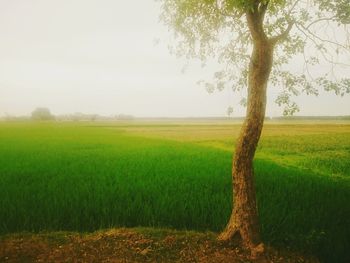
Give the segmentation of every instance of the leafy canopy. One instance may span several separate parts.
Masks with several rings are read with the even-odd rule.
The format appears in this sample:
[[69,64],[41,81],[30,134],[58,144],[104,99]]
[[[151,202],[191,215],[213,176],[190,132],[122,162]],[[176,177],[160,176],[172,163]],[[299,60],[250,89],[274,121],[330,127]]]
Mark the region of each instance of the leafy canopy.
[[[342,96],[350,92],[350,79],[343,76],[349,75],[350,47],[349,33],[350,25],[350,0],[225,0],[160,0],[162,4],[161,20],[175,33],[176,42],[175,49],[176,54],[190,58],[198,58],[204,62],[209,58],[215,58],[222,66],[222,70],[215,72],[211,82],[201,81],[208,91],[221,90],[231,86],[234,91],[243,90],[247,85],[248,68],[253,42],[252,36],[247,23],[246,14],[250,12],[258,12],[262,14],[262,30],[267,39],[275,43],[273,68],[270,77],[270,85],[279,90],[279,95],[276,100],[277,105],[284,106],[284,115],[292,114],[298,110],[298,106],[292,101],[292,97],[302,93],[318,95],[320,88]],[[290,66],[293,59],[298,66],[293,68]],[[241,102],[245,104],[245,98]]]

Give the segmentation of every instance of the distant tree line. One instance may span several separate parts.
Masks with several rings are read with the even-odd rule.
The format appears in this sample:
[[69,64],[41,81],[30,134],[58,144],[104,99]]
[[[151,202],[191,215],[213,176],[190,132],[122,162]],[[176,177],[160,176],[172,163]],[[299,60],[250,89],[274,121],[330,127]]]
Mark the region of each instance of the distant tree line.
[[52,114],[48,108],[36,108],[31,114],[31,119],[35,121],[50,121],[55,120],[55,116]]
[[[56,115],[52,114],[48,108],[42,107],[38,107],[32,112],[30,117],[26,116],[14,116],[6,113],[4,117],[0,117],[0,120],[5,121],[26,121],[30,120],[37,121],[75,121],[73,122],[82,121],[88,121],[92,122],[97,121],[122,121],[138,119],[155,120],[178,120],[199,121],[203,120],[242,121],[244,120],[244,117],[196,117],[169,118],[165,117],[147,118],[137,118],[131,115],[125,114],[121,114],[106,116],[95,114],[86,114],[78,112],[77,113],[69,114]],[[266,122],[267,121],[271,120],[275,121],[312,120],[350,120],[350,115],[343,116],[291,116],[269,117],[265,117]]]

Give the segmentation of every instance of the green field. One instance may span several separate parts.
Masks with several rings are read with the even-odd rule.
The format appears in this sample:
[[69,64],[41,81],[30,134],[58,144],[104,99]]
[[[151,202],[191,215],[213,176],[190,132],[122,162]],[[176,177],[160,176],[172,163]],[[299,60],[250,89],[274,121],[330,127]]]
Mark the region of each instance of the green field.
[[[18,123],[0,122],[0,235],[26,231],[52,231],[60,230],[87,231],[122,226],[146,226],[182,229],[220,231],[225,225],[231,210],[231,169],[232,149],[240,127],[239,123],[191,122],[134,122],[120,123]],[[264,242],[270,244],[310,252],[327,262],[350,262],[350,123],[270,123],[265,125],[255,162],[258,204]]]

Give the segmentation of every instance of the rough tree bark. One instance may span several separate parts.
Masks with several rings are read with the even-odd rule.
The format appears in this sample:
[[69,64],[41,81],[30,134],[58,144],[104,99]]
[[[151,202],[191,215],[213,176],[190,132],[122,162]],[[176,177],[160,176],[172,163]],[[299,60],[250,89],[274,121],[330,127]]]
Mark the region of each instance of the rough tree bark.
[[239,235],[242,240],[244,246],[250,249],[253,257],[264,251],[264,247],[261,241],[260,234],[254,180],[254,175],[253,160],[263,126],[265,116],[266,102],[266,94],[268,79],[271,71],[273,59],[273,43],[267,39],[262,26],[264,13],[252,12],[246,14],[253,41],[253,49],[250,60],[248,79],[248,100],[246,116],[236,146],[235,154],[233,160],[232,176],[233,182],[233,210],[229,221],[225,229],[219,236],[219,240],[225,241],[231,239],[234,235]]

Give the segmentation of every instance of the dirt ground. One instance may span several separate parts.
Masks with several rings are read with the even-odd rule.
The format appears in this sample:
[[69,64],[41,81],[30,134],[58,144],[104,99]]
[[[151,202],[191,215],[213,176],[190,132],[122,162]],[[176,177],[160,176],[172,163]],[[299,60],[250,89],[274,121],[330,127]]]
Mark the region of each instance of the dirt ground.
[[0,262],[55,262],[59,263],[68,262],[111,262],[115,263],[124,262],[231,262],[255,262],[259,263],[272,262],[291,263],[298,262],[319,262],[311,257],[307,257],[288,251],[279,251],[272,248],[267,248],[265,255],[260,258],[253,261],[249,258],[249,254],[238,246],[231,243],[222,244],[216,241],[214,233],[204,233],[155,229],[123,229],[114,229],[86,234],[60,232],[33,234],[20,234],[4,236],[0,237]]

